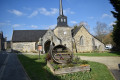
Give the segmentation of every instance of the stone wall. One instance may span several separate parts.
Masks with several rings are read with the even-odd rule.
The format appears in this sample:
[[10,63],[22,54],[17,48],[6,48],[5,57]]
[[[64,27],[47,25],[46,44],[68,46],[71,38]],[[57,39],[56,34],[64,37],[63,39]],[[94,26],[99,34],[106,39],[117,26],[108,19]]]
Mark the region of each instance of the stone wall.
[[56,36],[55,35],[51,29],[49,29],[43,37],[42,40],[43,38],[42,46],[43,44],[43,51],[45,54],[44,46],[45,48],[45,44],[47,41],[51,41],[51,37],[53,39],[53,43],[56,45],[59,45],[60,43],[60,39],[56,38],[58,37]]
[[12,45],[12,49],[17,51],[24,52],[31,52],[36,51],[35,48],[35,42],[13,42]]
[[[77,52],[91,52],[96,50],[95,47],[98,46],[96,47],[100,46],[102,47],[98,47],[102,49],[98,49],[103,51],[104,49],[104,44],[99,41],[95,38],[82,26],[75,36],[74,37],[76,46]],[[83,36],[83,45],[80,45],[80,37]],[[94,38],[94,43],[93,41]]]
[[66,47],[68,47],[72,52],[72,41],[71,28],[69,27],[56,27],[54,31],[54,33],[57,37],[61,39],[62,45],[66,45]]
[[97,51],[105,51],[105,45],[97,39],[95,38],[94,37],[95,43],[95,45],[97,49]]

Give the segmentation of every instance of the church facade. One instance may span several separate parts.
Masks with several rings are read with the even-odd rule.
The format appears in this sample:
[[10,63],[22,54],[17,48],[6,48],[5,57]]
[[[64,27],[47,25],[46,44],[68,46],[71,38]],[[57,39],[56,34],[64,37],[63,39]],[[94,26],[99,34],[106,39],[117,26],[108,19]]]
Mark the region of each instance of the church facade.
[[78,27],[76,28],[72,28],[68,26],[67,22],[67,18],[63,13],[62,0],[60,0],[60,6],[59,15],[57,19],[57,25],[54,30],[49,29],[47,30],[15,30],[13,31],[12,42],[12,49],[17,51],[24,52],[32,52],[37,51],[37,47],[39,44],[42,45],[43,49],[42,48],[43,53],[47,53],[48,52],[50,47],[51,39],[52,37],[52,43],[54,46],[57,45],[61,44],[64,45],[70,49],[71,51],[76,52],[90,52],[98,50],[99,51],[104,51],[104,44],[101,42],[88,32],[88,30],[83,26]]

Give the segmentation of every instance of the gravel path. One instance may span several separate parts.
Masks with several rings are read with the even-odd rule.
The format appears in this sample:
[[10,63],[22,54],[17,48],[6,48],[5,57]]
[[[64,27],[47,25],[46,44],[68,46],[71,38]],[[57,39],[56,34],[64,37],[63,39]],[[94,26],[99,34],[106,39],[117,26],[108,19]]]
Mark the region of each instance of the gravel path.
[[79,57],[83,60],[93,61],[105,64],[109,69],[115,77],[117,79],[115,80],[120,80],[120,57],[91,57],[85,56],[81,56]]

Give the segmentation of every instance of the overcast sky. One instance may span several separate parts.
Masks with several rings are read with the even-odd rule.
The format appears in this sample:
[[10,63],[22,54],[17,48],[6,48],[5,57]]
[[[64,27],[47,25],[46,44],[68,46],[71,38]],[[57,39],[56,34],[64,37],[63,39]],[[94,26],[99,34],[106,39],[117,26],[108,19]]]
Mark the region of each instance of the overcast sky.
[[[47,29],[51,28],[52,29],[56,26],[57,22],[57,18],[59,15],[59,0],[0,0],[0,31],[3,31],[5,37],[8,37],[8,40],[11,40],[12,36],[13,29],[14,30],[32,30]],[[115,20],[116,20],[112,15],[111,11],[113,10],[113,6],[110,4],[109,0],[63,0],[63,3],[64,15],[68,17],[68,25],[72,27],[73,26],[76,24],[78,24],[82,21],[86,22],[90,27],[90,31],[93,35],[94,34],[94,30],[97,21],[103,22],[105,23],[110,27],[111,23],[112,25]]]

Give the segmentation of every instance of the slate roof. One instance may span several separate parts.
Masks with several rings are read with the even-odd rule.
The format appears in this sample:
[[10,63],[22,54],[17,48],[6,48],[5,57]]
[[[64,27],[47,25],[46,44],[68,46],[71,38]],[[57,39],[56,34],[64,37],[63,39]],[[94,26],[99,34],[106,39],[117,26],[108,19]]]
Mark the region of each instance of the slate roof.
[[74,37],[80,29],[81,27],[80,26],[74,29],[72,29],[72,36]]
[[12,41],[15,42],[36,42],[40,39],[39,38],[44,36],[44,34],[48,31],[46,30],[14,30],[13,32]]

